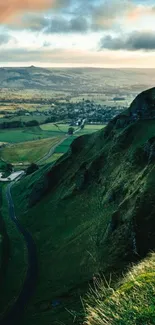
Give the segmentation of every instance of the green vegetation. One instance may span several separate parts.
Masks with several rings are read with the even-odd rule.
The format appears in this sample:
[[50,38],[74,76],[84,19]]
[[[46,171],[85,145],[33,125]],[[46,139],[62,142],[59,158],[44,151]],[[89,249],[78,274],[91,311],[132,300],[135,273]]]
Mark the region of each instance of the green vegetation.
[[[105,279],[111,278],[114,283],[107,288],[106,293],[102,283],[95,294],[98,298],[89,297],[86,308],[87,308],[86,325],[103,324],[104,318],[108,324],[114,325],[119,324],[150,325],[154,324],[154,311],[152,307],[154,303],[154,274],[153,270],[154,260],[154,254],[147,262],[148,267],[140,266],[141,273],[132,270],[132,276],[128,275],[122,284],[117,284],[116,280],[127,270],[130,264],[146,257],[149,251],[155,249],[155,203],[155,119],[151,120],[147,118],[143,120],[135,119],[131,116],[119,117],[109,123],[107,127],[94,133],[78,137],[74,136],[66,138],[55,150],[54,154],[64,154],[55,162],[46,164],[34,173],[25,177],[13,186],[12,191],[16,212],[24,226],[29,230],[33,237],[37,247],[39,267],[39,277],[36,290],[24,316],[23,325],[74,324],[82,324],[84,320],[84,311],[80,298],[84,298],[95,278],[98,279],[103,274]],[[145,101],[144,109],[141,102],[134,107],[143,108],[144,114],[147,106]],[[102,316],[104,304],[108,308]],[[146,308],[141,307],[139,303],[146,304]],[[54,301],[58,301],[58,305],[54,307]],[[147,101],[150,93],[147,93]],[[47,160],[52,158],[47,156]]]
[[70,136],[62,142],[57,148],[56,146],[55,153],[59,154],[63,154],[67,152],[69,148],[69,147],[71,144],[76,138],[76,136]]
[[52,156],[48,158],[44,161],[44,164],[47,164],[52,163],[59,159],[63,154],[64,153],[55,153],[53,154],[52,155]]
[[[155,121],[151,132],[150,130],[139,144],[139,130],[144,133],[148,124],[147,120],[142,122],[138,121],[124,128],[117,128],[114,121],[109,135],[108,127],[93,134],[80,137],[74,140],[69,151],[54,164],[53,169],[49,164],[32,175],[27,177],[14,187],[13,194],[16,205],[17,212],[24,224],[33,235],[39,249],[38,256],[40,268],[40,278],[36,293],[26,315],[25,324],[48,324],[49,320],[54,324],[61,322],[71,324],[73,320],[73,315],[77,315],[77,323],[80,322],[82,311],[80,307],[80,296],[86,292],[94,274],[103,272],[107,277],[111,271],[120,274],[130,262],[138,259],[137,251],[140,256],[145,256],[149,249],[154,249],[154,207],[152,203],[154,192],[154,164],[149,164],[144,160],[141,165],[137,165],[134,156],[136,150],[147,142],[148,138],[154,135]],[[60,301],[60,306],[53,310],[50,302],[56,299]],[[74,312],[69,314],[66,309]],[[71,141],[69,137],[65,142]],[[146,207],[144,210],[143,201]],[[42,307],[45,312],[42,314]]]
[[15,143],[29,141],[35,140],[39,140],[43,138],[49,138],[53,136],[59,136],[60,134],[60,132],[54,131],[44,131],[39,127],[30,127],[32,128],[14,129],[10,129],[0,130],[0,140],[3,142]]
[[[54,131],[52,132],[56,131],[63,132],[67,134],[68,132],[68,130],[70,126],[69,124],[49,123],[45,124],[44,124],[40,126],[41,129],[45,131]],[[92,133],[97,131],[103,128],[105,126],[103,125],[85,125],[84,129],[80,130],[79,130],[77,134],[79,135],[83,134]],[[76,126],[75,128],[74,126],[75,131],[79,129],[80,128]]]
[[69,126],[69,124],[65,124],[53,123],[55,124],[51,123],[46,123],[48,124],[44,124],[40,126],[42,130],[47,131],[53,131],[53,132],[55,131],[67,134]]
[[1,158],[2,158],[6,161],[12,163],[27,163],[36,162],[40,159],[45,156],[45,154],[61,140],[61,137],[53,137],[51,138],[28,142],[11,145],[3,148],[1,152]]
[[85,125],[84,129],[79,130],[78,135],[90,134],[94,132],[98,131],[104,128],[106,126],[104,125]]
[[85,324],[90,325],[108,325],[106,324],[115,325],[140,325],[144,324],[151,325],[155,324],[155,272],[154,268],[155,264],[155,254],[152,255],[139,264],[134,266],[130,271],[118,285],[113,288],[110,284],[105,285],[105,281],[98,280],[94,281],[94,287],[90,292],[87,298],[86,307],[86,315],[87,313]]
[[5,256],[5,261],[7,264],[5,268],[5,274],[3,274],[2,281],[0,285],[0,289],[3,293],[0,297],[0,318],[5,311],[12,306],[15,301],[19,295],[25,279],[27,268],[27,251],[24,240],[22,236],[17,229],[12,220],[10,220],[8,209],[8,206],[6,198],[5,186],[0,185],[3,192],[2,199],[2,203],[1,212],[3,220],[4,221],[7,234],[5,233],[5,242],[7,239],[7,235],[9,239],[9,248],[5,247],[6,252],[7,256]]

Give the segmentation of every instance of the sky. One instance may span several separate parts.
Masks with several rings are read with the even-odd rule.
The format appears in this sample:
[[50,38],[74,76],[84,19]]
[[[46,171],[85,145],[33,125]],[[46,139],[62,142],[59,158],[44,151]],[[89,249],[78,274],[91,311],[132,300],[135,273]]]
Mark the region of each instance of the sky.
[[0,0],[0,66],[27,66],[34,65],[44,67],[78,67],[131,68],[155,68],[155,1],[149,0],[48,0]]

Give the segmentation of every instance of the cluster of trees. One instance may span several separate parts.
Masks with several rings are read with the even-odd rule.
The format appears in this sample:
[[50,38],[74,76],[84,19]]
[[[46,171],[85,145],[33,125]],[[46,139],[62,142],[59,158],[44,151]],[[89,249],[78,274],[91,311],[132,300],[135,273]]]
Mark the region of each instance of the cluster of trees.
[[26,175],[30,175],[39,169],[38,165],[34,163],[30,163],[32,164],[27,168],[26,173]]
[[34,120],[26,122],[18,121],[12,121],[4,122],[0,123],[0,129],[16,128],[28,127],[37,126],[39,125],[38,121]]

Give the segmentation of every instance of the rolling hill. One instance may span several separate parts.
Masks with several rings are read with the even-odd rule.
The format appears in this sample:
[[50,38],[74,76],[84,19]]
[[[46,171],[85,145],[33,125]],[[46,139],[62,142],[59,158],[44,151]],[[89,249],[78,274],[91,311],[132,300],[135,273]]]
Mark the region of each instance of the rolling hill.
[[0,68],[0,88],[17,89],[36,89],[62,91],[73,92],[82,94],[89,93],[92,97],[92,94],[108,94],[112,96],[112,98],[116,96],[126,97],[128,93],[130,97],[147,88],[154,85],[155,81],[154,69],[135,69],[109,69],[81,68],[62,68],[58,69],[54,68],[50,69],[31,66],[30,67],[14,68]]

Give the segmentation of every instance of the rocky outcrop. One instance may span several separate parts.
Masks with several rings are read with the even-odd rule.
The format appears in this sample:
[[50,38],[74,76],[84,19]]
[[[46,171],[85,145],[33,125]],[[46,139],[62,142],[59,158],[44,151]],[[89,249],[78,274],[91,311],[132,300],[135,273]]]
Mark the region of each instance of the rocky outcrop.
[[152,88],[141,93],[134,99],[129,108],[129,113],[133,118],[137,117],[138,118],[142,118],[146,119],[151,118],[155,118],[155,88]]

